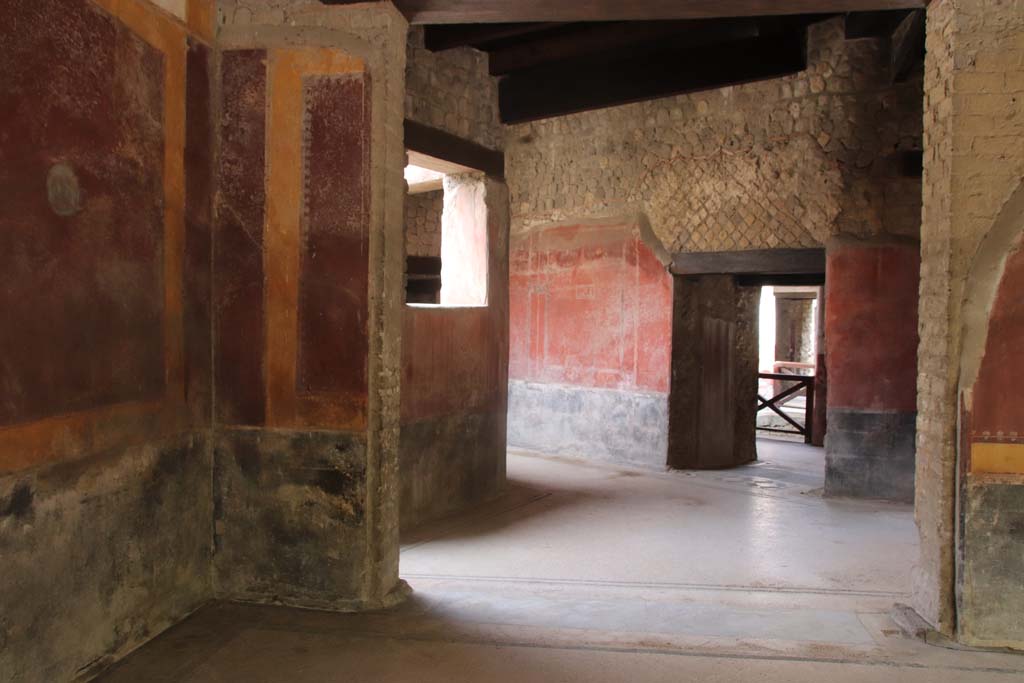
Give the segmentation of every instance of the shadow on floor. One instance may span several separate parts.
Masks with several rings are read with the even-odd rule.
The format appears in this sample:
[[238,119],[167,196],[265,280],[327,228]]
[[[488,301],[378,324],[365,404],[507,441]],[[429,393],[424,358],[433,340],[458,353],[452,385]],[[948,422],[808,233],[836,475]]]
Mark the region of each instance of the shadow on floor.
[[401,547],[404,552],[429,542],[443,539],[449,541],[496,534],[515,526],[528,523],[538,516],[553,513],[564,507],[582,503],[595,497],[592,493],[576,488],[554,486],[547,482],[541,487],[532,482],[509,477],[504,489],[497,497],[478,505],[455,511],[439,519],[425,522],[410,530],[402,532]]
[[143,647],[100,679],[106,683],[158,683],[412,681],[419,683],[458,681],[588,681],[793,681],[942,683],[1021,680],[1024,658],[944,650],[904,637],[887,613],[903,597],[916,537],[910,509],[869,503],[837,505],[803,493],[804,486],[821,480],[821,450],[759,442],[760,463],[728,471],[652,473],[547,458],[509,457],[509,486],[498,498],[405,535],[401,568],[415,591],[407,602],[389,611],[349,614],[215,602]]
[[837,683],[900,681],[913,683],[1000,682],[1019,681],[1024,664],[1021,657],[950,651],[894,636],[888,644],[871,641],[844,645],[662,636],[571,628],[533,627],[456,620],[415,596],[404,605],[386,612],[347,614],[229,603],[213,603],[167,631],[98,678],[104,683],[218,683],[241,681],[248,683],[396,682],[503,681],[584,681],[592,682],[708,680],[725,681],[833,681]]

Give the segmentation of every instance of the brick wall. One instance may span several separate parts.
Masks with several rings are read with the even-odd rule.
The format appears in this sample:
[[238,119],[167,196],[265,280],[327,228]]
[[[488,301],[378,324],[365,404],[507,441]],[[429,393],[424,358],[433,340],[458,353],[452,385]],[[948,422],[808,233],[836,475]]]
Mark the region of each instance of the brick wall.
[[954,629],[954,509],[956,480],[957,384],[959,379],[965,283],[976,251],[1024,174],[1024,4],[1018,0],[935,0],[928,8],[928,52],[925,82],[925,156],[918,394],[917,486],[916,513],[921,539],[921,557],[914,584],[914,605],[920,614],[947,633]]
[[932,4],[928,11],[925,86],[924,164],[922,230],[922,254],[919,308],[919,322],[917,454],[915,513],[920,535],[920,560],[914,576],[915,607],[922,616],[947,633],[952,629],[953,482],[955,407],[954,387],[956,369],[947,365],[954,352],[950,333],[949,308],[952,294],[948,291],[951,225],[952,99],[953,46],[950,38],[954,25],[953,3],[944,0]]
[[844,41],[842,19],[814,25],[809,31],[809,69],[785,78],[543,120],[507,128],[507,170],[512,194],[513,232],[541,224],[575,219],[646,213],[656,234],[670,251],[700,251],[819,246],[836,233],[867,237],[884,233],[916,237],[920,221],[919,180],[899,176],[894,153],[921,147],[921,81],[890,87],[884,45],[876,40]]
[[406,249],[408,256],[441,257],[441,224],[443,208],[444,194],[442,190],[407,195],[405,205]]

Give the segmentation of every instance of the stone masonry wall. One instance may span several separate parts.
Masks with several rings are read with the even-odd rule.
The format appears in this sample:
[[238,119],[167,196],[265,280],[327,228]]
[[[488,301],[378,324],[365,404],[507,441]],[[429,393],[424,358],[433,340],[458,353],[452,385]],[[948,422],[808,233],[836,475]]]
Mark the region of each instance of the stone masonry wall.
[[788,299],[776,296],[776,331],[775,360],[809,363],[815,362],[813,299]]
[[443,189],[438,191],[407,195],[405,202],[406,249],[409,256],[440,257],[441,251],[441,226],[444,198]]
[[501,149],[503,142],[503,130],[499,119],[497,81],[488,74],[487,54],[467,47],[435,53],[424,48],[423,27],[412,27],[409,32],[407,49],[406,92],[406,116],[420,123],[440,129],[492,149]]
[[817,247],[837,233],[868,237],[885,233],[917,237],[920,218],[920,180],[899,175],[895,152],[921,148],[921,81],[890,87],[884,45],[876,40],[845,41],[841,18],[809,28],[809,69],[785,78],[640,103],[507,127],[507,170],[512,194],[513,232],[561,220],[646,213],[656,234],[670,251],[709,251],[785,247]]
[[961,337],[965,281],[979,246],[1024,175],[1024,4],[1019,0],[936,0],[929,5],[925,89],[925,152],[918,394],[917,485],[916,514],[921,540],[921,557],[914,583],[914,606],[922,616],[947,633],[954,629],[954,512],[956,488],[957,387],[960,377]]

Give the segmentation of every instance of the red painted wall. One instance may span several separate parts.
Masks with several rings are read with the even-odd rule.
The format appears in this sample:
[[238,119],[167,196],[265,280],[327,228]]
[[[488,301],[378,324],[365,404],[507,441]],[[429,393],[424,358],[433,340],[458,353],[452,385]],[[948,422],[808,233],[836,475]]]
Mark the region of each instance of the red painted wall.
[[560,225],[527,234],[513,241],[511,254],[510,297],[511,342],[510,375],[513,379],[601,388],[668,392],[670,373],[672,300],[672,278],[641,238],[636,223],[613,223],[593,225]]
[[[447,187],[446,203],[467,212],[468,225],[477,219],[486,222],[484,231],[477,225],[478,243],[487,246],[485,274],[488,278],[487,305],[455,307],[405,305],[403,316],[403,346],[401,412],[403,422],[505,410],[507,399],[508,365],[508,301],[507,294],[508,250],[506,204],[496,196],[486,201],[485,183],[468,182]],[[492,185],[489,190],[498,194],[498,188]],[[492,211],[502,212],[501,216],[490,215]]]
[[842,244],[828,249],[826,297],[826,336],[828,367],[828,407],[911,412],[916,410],[918,291],[920,264],[919,248],[915,245]]
[[1021,355],[1024,344],[1024,285],[1024,251],[1019,248],[1008,256],[993,308],[991,312],[984,356],[974,387],[971,420],[971,428],[973,433],[1019,437],[1024,435],[1024,359]]
[[403,333],[403,366],[401,412],[403,421],[408,422],[456,414],[480,412],[501,408],[504,404],[507,390],[504,360],[504,324],[499,318],[503,311],[485,307],[466,308],[408,307],[404,310]]

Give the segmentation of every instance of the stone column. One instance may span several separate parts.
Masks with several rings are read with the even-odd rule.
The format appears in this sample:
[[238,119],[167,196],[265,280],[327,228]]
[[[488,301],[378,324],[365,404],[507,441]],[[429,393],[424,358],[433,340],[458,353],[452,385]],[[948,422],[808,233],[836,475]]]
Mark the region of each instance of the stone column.
[[[934,0],[928,7],[925,89],[924,204],[921,243],[919,390],[918,396],[916,516],[920,538],[920,557],[914,578],[913,606],[920,615],[943,633],[952,634],[959,623],[978,615],[956,615],[956,596],[993,588],[992,577],[957,575],[957,551],[973,542],[982,554],[988,553],[986,534],[966,530],[957,550],[956,531],[963,521],[957,518],[957,510],[996,519],[1007,497],[991,496],[984,501],[956,499],[971,494],[960,487],[964,480],[959,475],[966,456],[959,444],[962,433],[958,387],[962,381],[963,329],[973,327],[965,315],[966,278],[984,237],[990,232],[1024,174],[1024,109],[1020,105],[1024,84],[1024,17],[1018,4],[987,0],[968,2]],[[1007,633],[995,634],[977,620],[971,638],[976,642],[1010,641]]]
[[389,604],[403,594],[398,575],[398,439],[403,255],[405,19],[389,4],[328,8],[319,3],[275,0],[231,0],[220,3],[220,145],[214,273],[217,448],[215,456],[215,577],[217,590],[223,597],[334,609],[358,609]]

